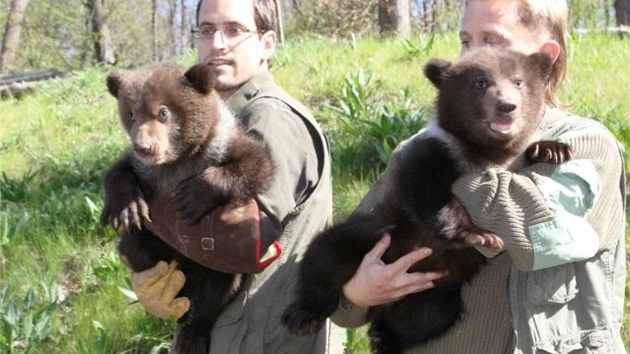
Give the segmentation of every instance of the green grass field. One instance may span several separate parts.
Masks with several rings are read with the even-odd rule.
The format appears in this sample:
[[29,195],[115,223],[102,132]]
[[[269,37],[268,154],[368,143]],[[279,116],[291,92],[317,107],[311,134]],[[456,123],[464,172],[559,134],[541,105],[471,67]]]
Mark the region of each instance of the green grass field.
[[[105,170],[127,146],[127,140],[118,120],[115,100],[106,92],[105,79],[108,69],[94,68],[70,74],[66,79],[40,85],[38,91],[19,100],[9,99],[0,102],[0,353],[158,353],[167,348],[174,325],[146,315],[125,293],[129,287],[127,269],[119,262],[115,249],[116,232],[97,225],[102,205],[101,182]],[[422,74],[422,66],[432,56],[453,57],[458,55],[459,42],[453,33],[414,37],[408,41],[370,38],[351,40],[335,40],[319,37],[289,38],[289,44],[277,51],[273,71],[279,83],[310,107],[329,135],[332,144],[336,217],[341,218],[355,206],[377,176],[391,148],[422,125],[430,111],[434,91]],[[561,98],[571,103],[573,113],[598,119],[610,128],[626,147],[630,149],[630,40],[604,34],[591,34],[573,38],[570,55],[569,83]],[[348,353],[364,353],[366,348],[363,331],[350,331]],[[630,344],[630,308],[627,304],[625,339]],[[190,64],[193,54],[181,60]]]

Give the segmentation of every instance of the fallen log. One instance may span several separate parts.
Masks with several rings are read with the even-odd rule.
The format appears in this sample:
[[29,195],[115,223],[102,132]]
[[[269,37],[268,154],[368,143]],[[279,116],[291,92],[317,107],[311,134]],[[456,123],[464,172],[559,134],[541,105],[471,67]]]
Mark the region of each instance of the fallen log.
[[4,99],[9,97],[18,98],[25,94],[32,92],[34,89],[40,82],[64,76],[62,72],[53,68],[51,69],[42,69],[25,72],[11,73],[0,75],[0,98]]

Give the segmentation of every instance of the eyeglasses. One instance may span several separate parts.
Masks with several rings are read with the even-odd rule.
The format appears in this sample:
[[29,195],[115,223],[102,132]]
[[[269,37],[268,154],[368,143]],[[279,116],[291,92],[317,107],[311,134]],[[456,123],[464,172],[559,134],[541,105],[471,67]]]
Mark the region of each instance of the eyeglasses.
[[193,38],[201,40],[213,40],[216,32],[218,32],[221,34],[221,38],[223,42],[231,42],[239,38],[247,33],[260,33],[260,31],[248,29],[241,26],[229,26],[225,28],[219,28],[212,26],[202,26],[191,31]]

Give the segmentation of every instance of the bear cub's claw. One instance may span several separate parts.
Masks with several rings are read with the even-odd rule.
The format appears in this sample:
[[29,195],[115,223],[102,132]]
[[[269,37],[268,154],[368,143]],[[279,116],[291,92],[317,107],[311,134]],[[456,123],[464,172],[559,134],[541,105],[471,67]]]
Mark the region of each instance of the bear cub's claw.
[[140,196],[139,196],[129,201],[125,206],[114,207],[110,205],[106,205],[101,216],[101,224],[104,225],[111,224],[116,230],[122,225],[126,231],[132,226],[142,230],[142,222],[145,221],[151,222],[152,221],[149,215],[149,209],[145,200]]
[[539,141],[534,143],[533,143],[527,148],[526,153],[527,158],[532,162],[544,162],[556,164],[571,160],[573,158],[570,146],[564,143],[553,141]]

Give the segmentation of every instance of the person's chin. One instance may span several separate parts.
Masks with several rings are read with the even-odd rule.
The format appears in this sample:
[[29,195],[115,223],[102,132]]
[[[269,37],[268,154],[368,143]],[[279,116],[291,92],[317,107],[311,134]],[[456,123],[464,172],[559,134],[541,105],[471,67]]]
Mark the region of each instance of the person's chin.
[[211,73],[214,78],[215,82],[219,84],[224,85],[229,83],[235,80],[233,79],[234,75],[234,74],[232,70],[228,70],[228,68],[222,67],[211,67]]
[[231,91],[237,87],[240,86],[234,81],[237,81],[230,77],[221,76],[217,76],[215,79],[215,84],[214,86],[217,91]]

